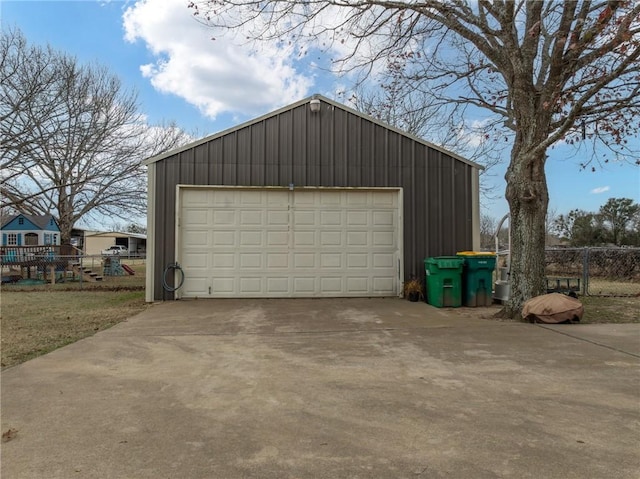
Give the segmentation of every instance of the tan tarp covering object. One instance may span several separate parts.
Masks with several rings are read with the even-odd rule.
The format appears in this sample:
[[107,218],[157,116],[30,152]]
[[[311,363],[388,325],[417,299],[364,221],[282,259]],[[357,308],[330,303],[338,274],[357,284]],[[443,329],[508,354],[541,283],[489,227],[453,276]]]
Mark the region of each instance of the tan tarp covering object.
[[522,314],[522,318],[532,321],[555,324],[582,318],[584,311],[582,303],[577,299],[558,293],[551,293],[532,298],[524,303]]

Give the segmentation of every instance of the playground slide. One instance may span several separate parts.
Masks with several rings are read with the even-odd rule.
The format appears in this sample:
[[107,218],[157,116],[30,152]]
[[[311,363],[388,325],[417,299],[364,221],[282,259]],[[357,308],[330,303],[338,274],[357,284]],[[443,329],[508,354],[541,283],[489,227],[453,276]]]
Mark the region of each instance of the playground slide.
[[134,275],[135,273],[135,272],[130,266],[125,264],[121,264],[122,269],[123,269],[130,275]]

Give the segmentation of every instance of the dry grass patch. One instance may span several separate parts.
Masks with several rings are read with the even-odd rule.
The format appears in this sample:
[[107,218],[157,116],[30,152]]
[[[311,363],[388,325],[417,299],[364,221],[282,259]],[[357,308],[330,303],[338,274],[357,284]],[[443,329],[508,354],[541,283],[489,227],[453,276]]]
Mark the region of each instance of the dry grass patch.
[[587,296],[582,296],[578,298],[583,304],[585,312],[581,322],[586,324],[593,323],[636,323],[640,322],[640,297],[609,297]]
[[[585,324],[606,323],[640,323],[640,296],[632,297],[590,296],[579,296],[578,298],[584,306],[584,313],[581,323]],[[507,321],[521,321],[520,317],[516,319],[504,318],[501,314],[502,306],[497,303],[489,307],[477,308],[460,308],[452,310],[464,316],[471,317],[478,317],[484,319]]]
[[36,291],[14,291],[3,287],[1,299],[2,314],[1,335],[1,362],[3,368],[18,364],[108,328],[138,313],[146,308],[143,290],[101,291],[67,291],[59,289],[52,289]]

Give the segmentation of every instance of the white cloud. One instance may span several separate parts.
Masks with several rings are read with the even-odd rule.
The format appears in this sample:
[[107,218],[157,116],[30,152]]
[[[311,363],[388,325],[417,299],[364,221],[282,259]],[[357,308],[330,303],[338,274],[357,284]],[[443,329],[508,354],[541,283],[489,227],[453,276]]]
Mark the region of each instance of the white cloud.
[[298,100],[308,95],[313,83],[312,76],[299,73],[294,66],[295,53],[291,47],[268,43],[240,46],[234,43],[231,35],[215,37],[213,30],[197,22],[184,0],[140,0],[126,10],[123,17],[126,40],[132,42],[142,40],[154,57],[154,62],[139,66],[141,71],[157,91],[175,95],[198,107],[206,116],[213,118],[223,112],[227,112],[254,115]]
[[591,194],[600,194],[606,192],[610,190],[610,187],[608,186],[602,186],[604,187],[599,187],[595,188],[590,191]]

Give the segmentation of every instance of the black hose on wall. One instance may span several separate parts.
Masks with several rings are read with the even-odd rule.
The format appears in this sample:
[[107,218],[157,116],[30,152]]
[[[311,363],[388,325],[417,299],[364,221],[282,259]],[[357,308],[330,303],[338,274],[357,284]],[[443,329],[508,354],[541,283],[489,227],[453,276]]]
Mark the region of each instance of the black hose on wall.
[[[164,271],[163,278],[163,287],[166,291],[170,292],[174,292],[178,290],[183,285],[185,277],[184,272],[178,263],[172,263],[167,266]],[[176,270],[180,272],[180,280],[178,286],[170,286],[167,282],[167,274],[171,271],[176,271]]]

